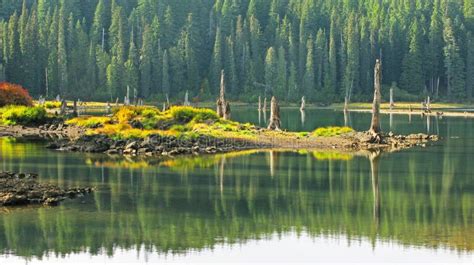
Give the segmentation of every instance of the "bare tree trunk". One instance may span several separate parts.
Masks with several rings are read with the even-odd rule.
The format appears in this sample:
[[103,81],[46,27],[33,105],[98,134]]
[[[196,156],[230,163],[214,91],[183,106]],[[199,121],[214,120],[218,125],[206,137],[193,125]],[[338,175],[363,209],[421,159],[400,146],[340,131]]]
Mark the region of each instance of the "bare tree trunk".
[[217,109],[216,110],[217,113],[220,118],[223,118],[224,117],[223,104],[223,103],[219,97],[216,102]]
[[372,109],[372,117],[371,126],[369,131],[376,140],[380,140],[381,127],[380,124],[380,115],[381,93],[381,64],[380,60],[377,59],[374,71],[374,99]]
[[224,114],[224,116],[223,116],[225,120],[230,120],[231,116],[231,108],[229,102],[226,102]]
[[345,96],[344,105],[344,112],[348,112],[349,110],[349,97],[347,96]]
[[267,106],[267,99],[265,96],[262,110],[264,112],[266,112]]
[[394,100],[394,91],[392,87],[390,90],[390,110],[392,110],[395,105]]
[[305,110],[305,106],[306,104],[304,95],[301,100],[301,105],[300,110],[303,111]]
[[270,122],[268,128],[270,130],[277,130],[277,131],[281,130],[280,107],[279,109],[279,107],[277,99],[274,97],[272,97],[271,103],[271,107]]
[[73,117],[78,117],[78,113],[77,100],[74,100],[73,103]]
[[259,95],[258,100],[258,110],[259,112],[263,109],[262,108],[261,95],[260,97]]
[[230,117],[231,111],[229,103],[225,101],[225,79],[224,70],[222,70],[221,73],[220,92],[219,97],[216,103],[217,107],[217,112],[218,116],[224,119],[229,119]]

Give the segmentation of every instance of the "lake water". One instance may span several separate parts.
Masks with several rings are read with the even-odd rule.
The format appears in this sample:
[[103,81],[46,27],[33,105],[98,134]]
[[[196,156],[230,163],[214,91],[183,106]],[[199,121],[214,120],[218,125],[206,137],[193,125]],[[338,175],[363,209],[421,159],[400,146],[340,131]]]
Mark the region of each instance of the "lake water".
[[[65,202],[58,207],[0,208],[0,264],[35,263],[134,262],[327,262],[417,262],[472,263],[474,247],[474,120],[462,118],[429,118],[385,115],[383,119],[383,130],[397,133],[426,132],[439,134],[444,139],[432,146],[383,155],[375,159],[332,152],[295,151],[277,152],[258,150],[222,155],[180,158],[173,160],[126,158],[74,153],[61,153],[44,149],[44,143],[32,143],[0,138],[0,171],[31,172],[40,173],[41,181],[66,186],[95,186],[98,190],[89,196]],[[359,131],[369,128],[370,114],[352,113],[350,117],[331,110],[306,110],[304,124],[298,109],[282,109],[283,127],[292,130],[311,130],[321,126],[348,124]],[[259,124],[258,112],[244,108],[234,110],[233,119]],[[260,124],[265,124],[261,115]]]

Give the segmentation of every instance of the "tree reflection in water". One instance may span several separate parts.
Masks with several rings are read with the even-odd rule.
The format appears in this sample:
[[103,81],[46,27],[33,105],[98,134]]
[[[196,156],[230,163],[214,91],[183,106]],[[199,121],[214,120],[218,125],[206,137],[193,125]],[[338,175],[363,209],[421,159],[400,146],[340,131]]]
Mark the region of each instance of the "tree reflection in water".
[[[333,152],[291,151],[284,152],[268,151],[250,151],[212,156],[184,157],[172,160],[121,159],[90,155],[84,160],[85,155],[53,153],[48,156],[36,156],[35,146],[16,144],[10,147],[2,141],[2,169],[14,171],[37,171],[42,176],[51,176],[45,181],[67,185],[79,185],[86,183],[97,186],[98,190],[91,196],[68,202],[57,208],[38,208],[4,209],[0,216],[0,248],[3,253],[11,252],[24,257],[41,256],[51,252],[59,255],[87,251],[95,255],[104,249],[112,256],[118,248],[133,249],[140,246],[163,253],[180,253],[212,247],[223,243],[230,244],[293,231],[306,232],[313,237],[333,235],[351,238],[368,238],[372,241],[395,241],[400,244],[434,248],[447,247],[460,251],[473,251],[472,208],[473,194],[469,189],[471,181],[464,175],[452,174],[457,166],[455,159],[446,159],[429,170],[416,167],[425,159],[416,153],[388,154],[381,157],[379,152],[351,154]],[[436,177],[442,175],[443,181]]]

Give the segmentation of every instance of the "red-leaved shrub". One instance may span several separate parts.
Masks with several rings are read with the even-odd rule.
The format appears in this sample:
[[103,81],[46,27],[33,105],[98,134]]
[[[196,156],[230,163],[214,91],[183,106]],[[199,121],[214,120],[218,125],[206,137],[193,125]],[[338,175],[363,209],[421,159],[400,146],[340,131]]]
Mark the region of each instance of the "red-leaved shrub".
[[22,87],[22,86],[5,82],[0,82],[0,107],[11,105],[33,106],[33,101],[27,90]]

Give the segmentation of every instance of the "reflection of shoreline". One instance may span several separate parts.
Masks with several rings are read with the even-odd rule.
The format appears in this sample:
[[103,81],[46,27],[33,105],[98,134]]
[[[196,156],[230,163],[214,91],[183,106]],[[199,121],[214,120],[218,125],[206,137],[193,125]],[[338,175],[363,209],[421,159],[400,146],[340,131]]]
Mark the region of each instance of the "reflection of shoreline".
[[[235,243],[223,242],[215,244],[212,248],[198,249],[193,249],[171,253],[163,253],[154,247],[140,246],[134,245],[127,248],[116,247],[113,255],[105,248],[93,253],[89,251],[76,252],[63,256],[53,252],[45,253],[48,258],[39,259],[38,257],[28,258],[29,262],[36,264],[47,264],[59,262],[64,262],[68,260],[80,263],[96,263],[111,262],[156,263],[195,263],[217,262],[228,263],[230,259],[234,262],[245,262],[265,259],[266,262],[279,263],[283,262],[294,263],[303,262],[307,263],[326,262],[363,263],[386,263],[389,255],[391,263],[402,263],[417,260],[422,260],[427,263],[469,263],[473,256],[472,252],[455,251],[446,246],[441,246],[435,250],[426,247],[408,246],[395,240],[388,241],[377,239],[374,248],[371,240],[367,238],[354,238],[346,234],[328,236],[322,235],[316,237],[305,232],[290,231],[282,234],[276,233],[267,236],[263,239],[250,239]],[[7,255],[0,255],[0,263],[11,264],[24,263],[26,258]],[[353,253],[346,255],[341,253]]]
[[[373,190],[374,181],[369,177],[370,169],[364,154],[347,160],[337,154],[323,153],[320,159],[311,151],[298,152],[292,151],[274,153],[271,160],[268,150],[256,150],[251,153],[243,152],[207,156],[209,165],[199,169],[179,157],[171,161],[180,161],[173,165],[149,164],[150,170],[139,167],[127,171],[123,165],[104,169],[105,177],[101,181],[95,162],[86,167],[82,164],[77,167],[62,160],[48,160],[61,178],[70,181],[75,178],[98,183],[99,192],[91,198],[94,202],[79,205],[66,205],[67,208],[32,210],[31,215],[16,212],[0,217],[0,223],[5,224],[0,231],[0,249],[9,248],[22,255],[34,255],[43,248],[69,254],[78,249],[91,249],[96,252],[96,247],[104,247],[113,252],[132,243],[144,243],[150,248],[158,247],[161,252],[169,253],[197,249],[204,249],[219,245],[224,237],[232,243],[241,242],[254,238],[262,238],[277,231],[284,233],[293,228],[310,233],[315,236],[337,236],[347,233],[350,238],[358,237],[400,242],[400,245],[426,246],[432,249],[448,246],[461,251],[473,248],[469,235],[474,234],[466,224],[461,213],[472,206],[467,202],[473,196],[468,192],[463,195],[465,203],[446,203],[450,198],[457,199],[453,191],[464,184],[448,185],[439,192],[438,179],[416,174],[418,171],[411,169],[416,178],[412,179],[402,175],[395,181],[385,174],[387,169],[380,168],[381,178]],[[377,204],[374,195],[377,189],[384,206],[378,212],[378,231],[374,236],[374,208]],[[389,163],[379,161],[390,170],[400,168],[400,161]],[[18,166],[28,165],[28,159],[23,157]],[[224,156],[227,162],[220,167],[216,167]],[[60,157],[83,157],[52,153]],[[214,172],[221,169],[222,175],[216,178]],[[422,192],[428,185],[431,189],[429,194]],[[429,218],[414,219],[413,214]],[[55,242],[65,242],[62,246]]]
[[152,157],[128,156],[108,156],[86,157],[86,164],[97,167],[116,168],[123,168],[138,169],[163,166],[163,167],[176,168],[184,167],[195,168],[206,168],[218,163],[223,158],[229,159],[233,158],[261,153],[277,154],[280,153],[292,153],[303,154],[312,153],[315,159],[323,161],[326,160],[341,160],[345,161],[350,160],[357,156],[367,156],[368,152],[344,152],[328,150],[329,151],[315,151],[311,149],[295,151],[296,150],[280,149],[254,149],[252,150],[238,151],[220,154],[192,156],[165,157],[158,159]]

